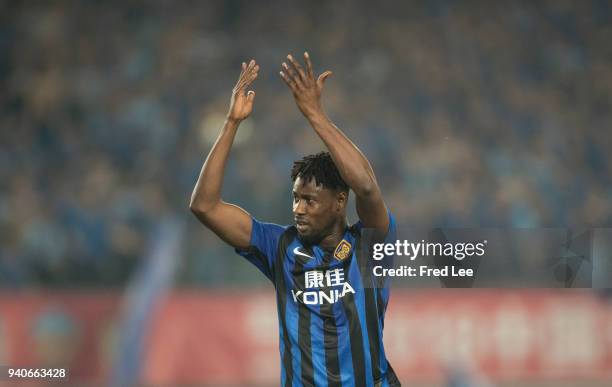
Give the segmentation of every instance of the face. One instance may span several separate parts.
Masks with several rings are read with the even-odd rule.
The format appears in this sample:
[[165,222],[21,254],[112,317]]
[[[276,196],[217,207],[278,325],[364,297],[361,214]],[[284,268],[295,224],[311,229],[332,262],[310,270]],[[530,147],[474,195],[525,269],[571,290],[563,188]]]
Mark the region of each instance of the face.
[[344,219],[347,193],[343,192],[337,192],[333,190],[325,188],[321,185],[316,186],[314,178],[307,182],[298,176],[295,181],[293,187],[293,209],[294,219],[300,239],[308,243],[317,243],[324,237],[331,233],[335,224],[340,220]]

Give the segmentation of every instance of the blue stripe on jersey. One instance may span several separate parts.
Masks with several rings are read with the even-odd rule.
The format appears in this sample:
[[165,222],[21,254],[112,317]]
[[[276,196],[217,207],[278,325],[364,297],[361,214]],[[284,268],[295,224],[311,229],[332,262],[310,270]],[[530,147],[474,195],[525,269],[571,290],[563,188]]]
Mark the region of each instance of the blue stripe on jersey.
[[345,312],[339,301],[333,309],[337,327],[338,343],[338,352],[340,367],[342,387],[355,387],[355,382],[352,354],[352,350],[350,347],[350,337],[349,326]]
[[[280,310],[278,310],[279,324],[279,331],[280,333],[279,338],[279,342],[280,356],[281,360],[284,358],[285,350],[284,340],[283,329],[281,328],[282,324],[281,320],[280,322],[281,317],[282,319]],[[281,386],[285,386],[287,376],[285,366],[283,361],[281,361]]]

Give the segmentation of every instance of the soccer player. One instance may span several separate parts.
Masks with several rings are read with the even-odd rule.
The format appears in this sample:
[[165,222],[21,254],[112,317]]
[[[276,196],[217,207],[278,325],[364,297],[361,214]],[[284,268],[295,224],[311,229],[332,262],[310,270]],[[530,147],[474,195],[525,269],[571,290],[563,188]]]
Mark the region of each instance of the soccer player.
[[[329,151],[307,156],[292,165],[294,225],[286,226],[260,222],[238,206],[224,202],[220,196],[225,165],[239,124],[252,113],[255,92],[247,90],[258,74],[259,67],[254,60],[242,64],[242,71],[234,88],[226,121],[203,166],[191,198],[190,208],[200,221],[257,267],[275,285],[280,334],[281,386],[401,386],[385,355],[382,338],[385,312],[389,297],[389,286],[377,286],[364,271],[366,256],[361,251],[362,229],[369,228],[391,240],[395,232],[395,221],[387,210],[373,171],[366,157],[325,114],[321,104],[321,96],[325,81],[332,74],[329,70],[315,78],[309,56],[304,52],[305,70],[290,54],[282,65],[281,77],[290,89],[298,107]],[[356,194],[356,208],[360,221],[349,227],[345,216],[350,188]]]

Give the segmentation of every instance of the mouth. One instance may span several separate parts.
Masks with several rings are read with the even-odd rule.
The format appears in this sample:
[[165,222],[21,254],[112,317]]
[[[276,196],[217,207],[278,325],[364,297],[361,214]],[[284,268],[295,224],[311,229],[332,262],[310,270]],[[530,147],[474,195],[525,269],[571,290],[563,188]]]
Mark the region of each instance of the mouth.
[[302,232],[308,229],[309,228],[309,224],[303,220],[299,219],[300,220],[296,219],[295,221],[296,227],[299,232]]

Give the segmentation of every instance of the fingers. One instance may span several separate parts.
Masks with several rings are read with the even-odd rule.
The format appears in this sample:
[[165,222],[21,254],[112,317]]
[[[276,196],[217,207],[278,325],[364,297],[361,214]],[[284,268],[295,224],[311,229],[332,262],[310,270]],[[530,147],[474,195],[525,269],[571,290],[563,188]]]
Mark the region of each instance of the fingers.
[[248,87],[257,76],[258,75],[259,65],[256,64],[255,60],[251,60],[244,73],[242,79],[242,85],[241,89]]
[[297,92],[298,89],[296,84],[293,78],[289,77],[285,72],[282,71],[279,73],[284,82],[285,82],[294,93]]
[[297,87],[301,88],[303,87],[303,83],[301,79],[297,73],[295,71],[293,67],[289,66],[288,66],[286,62],[283,62],[282,65],[283,71],[291,80]]
[[243,76],[246,71],[248,66],[247,63],[243,62],[242,63],[242,69],[240,74],[239,79]]
[[240,75],[237,83],[234,89],[235,92],[242,91],[246,88],[256,79],[258,75],[259,66],[253,58],[248,64],[242,62],[242,71]]
[[295,60],[291,54],[287,55],[287,59],[289,63],[283,62],[282,65],[281,77],[294,92],[300,89],[308,87],[315,84],[315,79],[310,59],[308,53],[304,52],[304,57],[306,65],[306,72],[299,63],[299,62]]
[[312,65],[308,52],[304,52],[304,59],[306,64],[307,72],[309,79],[314,79],[314,75]]
[[296,79],[296,81],[300,81],[303,83],[308,83],[308,80],[301,65],[293,58],[291,54],[287,55],[288,60],[291,64],[292,69],[296,72],[300,79]]

